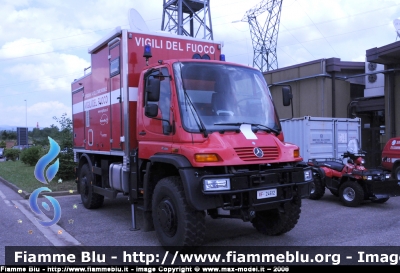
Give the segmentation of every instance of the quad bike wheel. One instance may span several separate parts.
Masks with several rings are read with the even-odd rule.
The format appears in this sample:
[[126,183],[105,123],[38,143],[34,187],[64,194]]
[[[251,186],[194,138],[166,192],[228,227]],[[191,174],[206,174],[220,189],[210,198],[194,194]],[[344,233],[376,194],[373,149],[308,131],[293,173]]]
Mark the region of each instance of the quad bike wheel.
[[283,205],[283,209],[274,209],[256,212],[256,217],[251,221],[256,230],[261,233],[267,235],[274,236],[283,234],[293,229],[297,223],[300,216],[301,208],[301,198],[297,196],[292,200],[288,202]]
[[395,180],[400,180],[400,166],[398,166],[392,173],[392,178],[397,179]]
[[315,175],[313,178],[313,182],[311,184],[311,191],[309,197],[309,199],[314,200],[318,200],[322,198],[324,196],[325,192],[325,186],[320,176],[319,175]]
[[356,207],[360,205],[364,199],[364,191],[360,185],[355,181],[347,181],[342,184],[339,189],[339,197],[343,205],[350,207]]
[[155,230],[158,238],[162,246],[166,248],[170,247],[174,247],[180,248],[188,246],[198,246],[202,244],[205,236],[205,215],[204,211],[197,211],[187,203],[180,177],[176,176],[162,178],[159,182],[158,182],[154,190],[152,201],[152,214]]

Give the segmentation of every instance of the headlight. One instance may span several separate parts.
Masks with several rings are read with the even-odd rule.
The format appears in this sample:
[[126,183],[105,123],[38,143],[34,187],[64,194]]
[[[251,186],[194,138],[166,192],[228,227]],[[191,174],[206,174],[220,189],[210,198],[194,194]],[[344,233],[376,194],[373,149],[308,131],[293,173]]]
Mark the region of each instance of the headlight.
[[310,170],[305,170],[304,173],[304,179],[305,181],[309,181],[312,180],[312,171]]
[[390,179],[391,175],[389,174],[385,174],[385,178],[388,179]]
[[222,178],[220,179],[207,179],[203,180],[203,187],[204,191],[219,191],[230,190],[230,179],[228,178]]
[[361,164],[365,165],[363,164],[365,164],[365,160],[363,158],[361,161]]
[[372,180],[372,176],[363,176],[363,179],[366,180]]

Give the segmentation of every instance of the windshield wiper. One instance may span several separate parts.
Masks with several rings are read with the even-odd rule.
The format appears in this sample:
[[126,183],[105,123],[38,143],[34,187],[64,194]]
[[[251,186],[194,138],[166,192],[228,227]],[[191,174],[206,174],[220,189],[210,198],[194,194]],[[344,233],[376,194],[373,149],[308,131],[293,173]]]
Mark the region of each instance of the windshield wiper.
[[262,124],[251,123],[243,122],[239,122],[237,123],[214,123],[214,125],[218,125],[233,126],[239,126],[244,124],[248,124],[252,126],[254,126],[261,130],[264,130],[268,132],[272,132],[276,134],[277,135],[281,134],[280,133],[278,130],[274,129]]
[[187,110],[188,104],[191,106],[189,107],[197,126],[198,126],[199,130],[203,133],[204,137],[208,137],[208,133],[205,126],[200,117],[196,109],[196,108],[191,100],[189,95],[188,94],[184,85],[183,77],[182,72],[182,65],[180,68],[180,74],[182,81],[182,87],[185,97],[185,106]]

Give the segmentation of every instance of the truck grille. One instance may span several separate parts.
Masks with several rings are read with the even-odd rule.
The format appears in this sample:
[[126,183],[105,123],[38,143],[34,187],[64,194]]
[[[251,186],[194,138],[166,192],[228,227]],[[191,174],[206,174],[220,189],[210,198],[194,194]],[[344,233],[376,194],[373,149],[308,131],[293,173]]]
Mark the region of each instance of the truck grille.
[[245,161],[249,161],[268,160],[273,160],[278,158],[279,154],[278,148],[273,146],[271,147],[258,147],[261,148],[264,154],[262,158],[258,158],[254,153],[253,151],[254,147],[248,147],[236,148],[234,149],[241,160]]

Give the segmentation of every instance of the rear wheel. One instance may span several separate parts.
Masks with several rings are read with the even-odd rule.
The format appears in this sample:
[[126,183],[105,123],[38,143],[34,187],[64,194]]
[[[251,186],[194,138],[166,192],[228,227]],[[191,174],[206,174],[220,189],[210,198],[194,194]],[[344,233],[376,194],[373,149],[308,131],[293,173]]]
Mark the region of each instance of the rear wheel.
[[301,198],[297,196],[290,201],[284,204],[282,209],[275,209],[263,211],[257,211],[256,216],[252,221],[253,226],[255,227],[257,231],[263,234],[273,236],[280,235],[285,233],[293,229],[297,223],[300,216],[301,208]]
[[81,197],[82,202],[85,208],[90,209],[98,208],[102,206],[104,200],[104,196],[94,193],[92,188],[91,185],[93,184],[94,180],[93,174],[90,169],[88,164],[84,164],[81,168],[79,175],[79,179],[78,184],[79,190]]
[[157,236],[163,247],[168,247],[198,246],[202,244],[205,236],[205,215],[204,211],[197,211],[187,203],[180,177],[174,177],[167,177],[160,180],[155,187],[152,202],[152,213],[153,221]]
[[320,176],[319,175],[315,175],[313,178],[313,182],[311,184],[311,191],[308,199],[317,200],[321,199],[324,195],[325,191],[325,186]]
[[359,206],[364,199],[364,191],[360,185],[355,181],[348,181],[343,183],[340,187],[339,192],[340,199],[345,206],[351,207],[355,207]]

